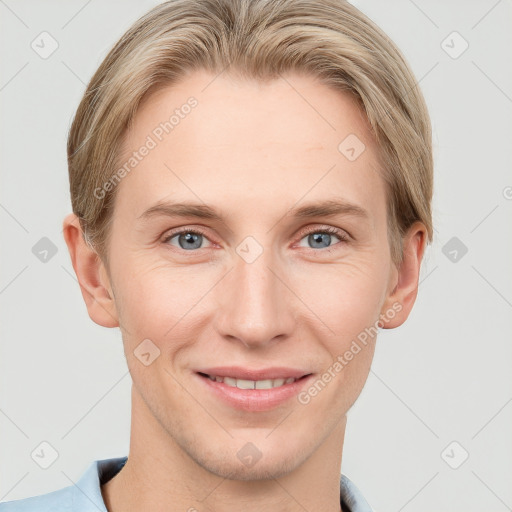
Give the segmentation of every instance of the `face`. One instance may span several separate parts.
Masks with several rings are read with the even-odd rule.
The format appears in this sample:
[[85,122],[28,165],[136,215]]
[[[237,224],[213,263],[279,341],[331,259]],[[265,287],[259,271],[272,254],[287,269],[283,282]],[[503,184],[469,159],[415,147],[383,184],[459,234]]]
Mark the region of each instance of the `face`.
[[[263,84],[195,71],[176,85],[159,90],[143,101],[125,141],[121,165],[138,151],[137,162],[118,184],[110,242],[110,280],[128,364],[134,384],[136,415],[148,429],[158,425],[163,437],[200,466],[222,477],[253,479],[283,475],[298,467],[336,434],[367,379],[376,337],[360,335],[390,309],[389,293],[397,283],[387,238],[386,194],[375,147],[366,118],[351,96],[327,87],[310,76],[294,74]],[[354,152],[339,144],[350,134]],[[161,127],[176,110],[172,129]]]

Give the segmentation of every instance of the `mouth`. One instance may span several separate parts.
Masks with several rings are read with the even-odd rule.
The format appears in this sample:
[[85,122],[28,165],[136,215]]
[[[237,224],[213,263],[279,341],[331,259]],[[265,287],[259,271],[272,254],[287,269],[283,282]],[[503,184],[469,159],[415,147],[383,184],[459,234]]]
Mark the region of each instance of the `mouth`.
[[246,390],[252,389],[256,389],[260,390],[277,388],[289,384],[293,383],[309,375],[307,375],[297,378],[291,377],[272,379],[251,380],[232,377],[206,374],[201,372],[197,373],[201,376],[207,378],[215,382],[222,383],[230,387]]
[[195,372],[206,392],[215,399],[234,408],[249,412],[260,412],[270,410],[284,404],[299,393],[312,378],[313,374],[306,371],[283,368],[275,368],[259,370],[254,370],[237,367],[223,367],[217,368],[202,369]]

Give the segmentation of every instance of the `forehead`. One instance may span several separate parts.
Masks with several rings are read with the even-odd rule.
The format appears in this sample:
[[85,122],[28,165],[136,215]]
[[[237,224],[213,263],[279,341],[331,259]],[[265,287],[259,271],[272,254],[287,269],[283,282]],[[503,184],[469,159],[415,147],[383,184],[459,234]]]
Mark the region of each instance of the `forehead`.
[[238,80],[223,74],[216,76],[204,71],[195,71],[176,84],[162,88],[147,97],[140,106],[125,140],[120,161],[122,165],[144,146],[149,147],[118,185],[116,207],[129,208],[135,218],[154,203],[165,200],[186,201],[191,199],[227,209],[226,201],[239,212],[243,210],[261,211],[280,206],[280,211],[303,200],[309,203],[316,198],[342,197],[348,201],[363,205],[376,217],[385,206],[385,193],[375,145],[366,117],[356,101],[350,94],[332,89],[309,75],[290,73],[272,81]]

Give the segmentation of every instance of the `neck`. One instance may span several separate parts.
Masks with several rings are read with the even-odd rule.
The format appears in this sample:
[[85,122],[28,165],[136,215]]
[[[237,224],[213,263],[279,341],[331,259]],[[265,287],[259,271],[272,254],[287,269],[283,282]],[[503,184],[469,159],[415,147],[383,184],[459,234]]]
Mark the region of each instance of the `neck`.
[[145,510],[172,512],[176,511],[201,512],[205,511],[226,512],[242,509],[247,512],[255,512],[263,510],[278,510],[283,512],[316,511],[340,512],[340,489],[339,482],[346,416],[335,428],[306,461],[284,476],[260,480],[233,480],[221,477],[201,466],[179,447],[168,433],[149,411],[142,398],[132,386],[132,417],[129,454],[126,464],[117,475],[101,487],[102,493],[108,512],[137,512]]

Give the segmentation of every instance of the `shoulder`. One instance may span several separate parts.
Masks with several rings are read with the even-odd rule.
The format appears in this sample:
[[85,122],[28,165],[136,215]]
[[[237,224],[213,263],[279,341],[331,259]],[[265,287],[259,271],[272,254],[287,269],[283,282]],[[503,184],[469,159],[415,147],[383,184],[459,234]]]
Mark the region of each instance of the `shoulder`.
[[0,503],[0,512],[106,512],[100,486],[120,471],[128,457],[120,457],[118,458],[96,460],[90,464],[77,482],[68,486],[42,495],[4,502]]
[[58,511],[63,512],[72,511],[72,490],[71,485],[58,490],[41,495],[0,503],[0,512],[56,512]]
[[372,512],[372,508],[368,503],[357,486],[343,473],[340,478],[340,493],[342,510],[349,512]]

